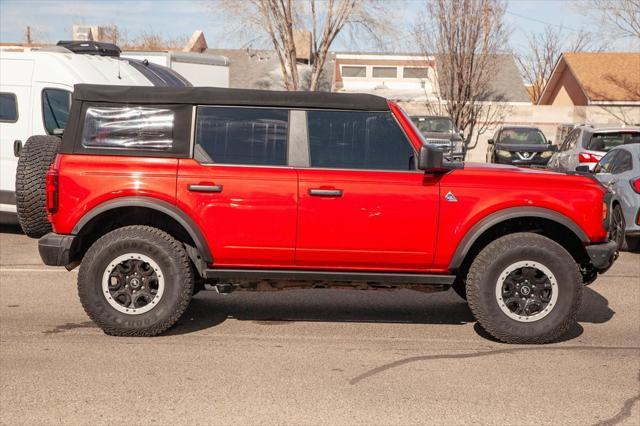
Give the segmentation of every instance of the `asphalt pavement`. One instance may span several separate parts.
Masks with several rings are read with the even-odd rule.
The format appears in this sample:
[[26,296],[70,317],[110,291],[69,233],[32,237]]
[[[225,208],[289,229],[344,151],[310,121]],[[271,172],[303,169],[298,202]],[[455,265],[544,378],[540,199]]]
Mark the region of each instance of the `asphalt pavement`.
[[120,338],[104,335],[87,317],[79,303],[75,284],[78,272],[42,266],[37,251],[37,242],[6,226],[0,232],[0,425],[196,424],[387,424],[612,425],[640,425],[640,254],[623,253],[613,268],[586,289],[578,323],[561,342],[542,346],[507,345],[491,340],[476,323],[466,305],[452,292],[431,294],[403,291],[296,290],[266,293],[239,292],[224,296],[209,292],[197,294],[185,315],[170,332],[155,338]]

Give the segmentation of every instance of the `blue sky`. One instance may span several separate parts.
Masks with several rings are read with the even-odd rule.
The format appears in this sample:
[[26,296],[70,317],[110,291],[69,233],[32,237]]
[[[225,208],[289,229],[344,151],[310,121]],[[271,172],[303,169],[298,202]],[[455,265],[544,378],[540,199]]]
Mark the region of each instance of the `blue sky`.
[[[176,0],[127,0],[100,1],[12,0],[0,0],[0,42],[23,42],[25,26],[30,25],[35,29],[35,40],[43,42],[53,42],[71,37],[72,24],[102,25],[115,24],[132,39],[143,33],[154,33],[170,38],[187,37],[197,29],[203,30],[210,47],[238,47],[243,43],[226,34],[220,18],[206,1]],[[579,4],[573,0],[508,0],[506,20],[513,31],[508,48],[522,51],[526,46],[526,33],[543,31],[545,23],[564,27],[567,37],[583,28],[593,31],[598,28],[591,19],[581,13]],[[398,7],[398,20],[404,28],[409,29],[413,18],[422,7],[423,1],[416,0],[403,7]],[[373,46],[366,39],[354,46],[344,38],[337,41],[332,50],[372,50]],[[625,50],[633,48],[630,41],[620,41],[613,44],[612,49]],[[396,50],[412,50],[409,42],[411,37],[407,36]]]

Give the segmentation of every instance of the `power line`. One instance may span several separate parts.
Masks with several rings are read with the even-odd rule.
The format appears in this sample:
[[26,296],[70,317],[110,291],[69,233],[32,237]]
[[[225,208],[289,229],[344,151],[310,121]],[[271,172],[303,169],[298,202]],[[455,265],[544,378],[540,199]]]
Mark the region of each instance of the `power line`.
[[559,24],[548,22],[536,18],[528,17],[530,16],[521,15],[517,13],[509,11],[506,11],[507,14],[512,15],[516,17],[531,21],[540,23],[557,27],[559,28],[568,30],[573,31],[579,33],[584,32],[581,30],[579,30]]

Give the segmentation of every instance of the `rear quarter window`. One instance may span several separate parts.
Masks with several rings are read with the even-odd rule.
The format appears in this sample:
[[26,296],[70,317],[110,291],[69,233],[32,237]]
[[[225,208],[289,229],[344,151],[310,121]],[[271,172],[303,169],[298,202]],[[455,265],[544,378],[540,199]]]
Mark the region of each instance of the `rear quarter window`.
[[5,122],[12,123],[18,121],[18,108],[16,95],[12,93],[0,93],[0,122]]
[[168,151],[173,147],[173,133],[175,114],[171,109],[140,106],[120,106],[118,107],[89,107],[86,112],[82,137],[82,146],[86,148],[111,149]]

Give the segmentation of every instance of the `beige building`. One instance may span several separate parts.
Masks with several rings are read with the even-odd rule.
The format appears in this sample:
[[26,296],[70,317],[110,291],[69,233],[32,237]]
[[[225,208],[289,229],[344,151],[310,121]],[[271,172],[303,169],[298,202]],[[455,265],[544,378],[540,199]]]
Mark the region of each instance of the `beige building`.
[[576,52],[563,54],[556,65],[548,82],[537,105],[570,106],[640,106],[640,53],[604,52]]

